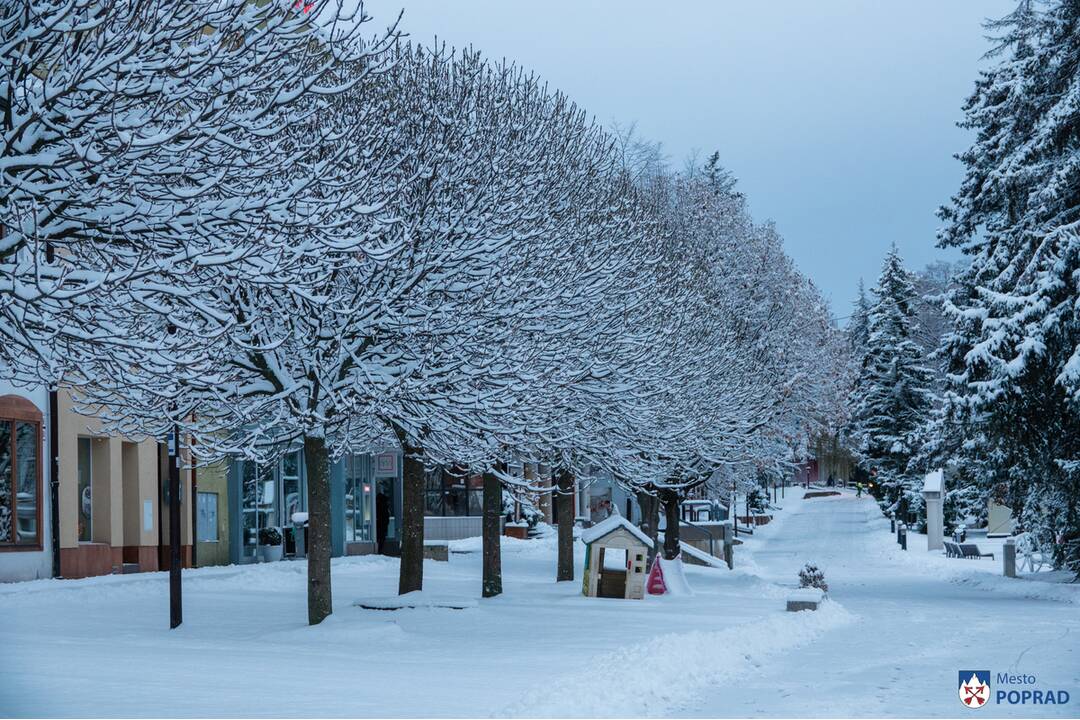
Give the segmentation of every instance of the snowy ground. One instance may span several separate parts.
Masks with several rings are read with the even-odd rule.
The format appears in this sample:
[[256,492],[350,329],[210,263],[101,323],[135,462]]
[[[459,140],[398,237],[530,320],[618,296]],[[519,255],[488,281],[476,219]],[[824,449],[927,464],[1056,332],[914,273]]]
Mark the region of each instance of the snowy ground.
[[[1035,674],[1040,686],[1066,689],[1073,697],[1066,707],[989,706],[979,716],[1077,716],[1080,709],[1080,586],[1000,578],[1000,561],[945,560],[919,551],[899,552],[872,501],[850,497],[798,501],[789,490],[784,513],[738,548],[736,572],[687,567],[693,597],[624,601],[582,598],[579,583],[554,583],[554,539],[504,543],[504,596],[479,601],[480,554],[453,554],[449,563],[427,562],[424,585],[430,598],[467,600],[465,609],[366,610],[352,605],[358,599],[392,595],[396,586],[397,562],[382,558],[346,558],[334,562],[335,615],[316,629],[306,627],[303,563],[204,569],[184,574],[185,623],[178,631],[167,631],[167,583],[164,574],[107,577],[81,581],[40,581],[0,587],[0,645],[10,659],[0,677],[0,715],[213,716],[463,716],[612,715],[769,716],[836,715],[954,716],[965,712],[956,695],[958,669]],[[783,600],[804,561],[816,561],[826,572],[832,600],[818,613],[784,613]]]

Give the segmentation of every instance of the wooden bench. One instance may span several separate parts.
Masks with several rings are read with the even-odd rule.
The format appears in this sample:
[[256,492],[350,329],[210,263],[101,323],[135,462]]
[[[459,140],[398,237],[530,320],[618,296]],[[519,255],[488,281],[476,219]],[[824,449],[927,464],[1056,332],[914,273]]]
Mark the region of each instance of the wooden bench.
[[967,559],[977,559],[987,557],[994,559],[994,553],[982,553],[976,544],[958,544],[957,546],[960,552],[960,557]]

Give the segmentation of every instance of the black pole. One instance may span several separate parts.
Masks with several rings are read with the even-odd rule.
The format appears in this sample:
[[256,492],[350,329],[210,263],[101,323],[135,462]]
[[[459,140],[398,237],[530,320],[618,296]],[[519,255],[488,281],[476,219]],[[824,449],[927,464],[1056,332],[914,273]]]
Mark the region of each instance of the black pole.
[[736,496],[736,484],[733,480],[732,493],[730,505],[730,515],[732,516],[734,531],[734,537],[738,537],[737,511],[736,504],[737,499]]
[[52,576],[58,579],[61,575],[59,527],[59,485],[60,479],[58,453],[58,392],[52,389],[49,393],[49,418],[48,422],[49,436],[50,470],[49,476],[50,496],[50,541],[52,552]]
[[191,461],[191,467],[189,471],[190,481],[190,494],[191,498],[190,505],[190,525],[192,534],[191,557],[191,564],[192,568],[197,567],[197,515],[198,509],[197,496],[197,472],[194,466],[194,457],[192,453]]
[[172,443],[169,461],[169,519],[170,565],[169,569],[170,605],[170,629],[174,629],[182,623],[181,566],[181,527],[180,494],[181,489],[179,465],[180,432],[178,426],[174,426]]
[[[52,574],[55,579],[61,577],[61,568],[59,527],[60,523],[59,506],[59,488],[60,478],[59,469],[58,394],[56,389],[51,389],[49,393],[49,418],[48,422],[49,436],[50,471],[49,475],[50,497],[50,542],[52,553]],[[52,243],[46,243],[46,262],[52,264],[55,260],[55,250]]]

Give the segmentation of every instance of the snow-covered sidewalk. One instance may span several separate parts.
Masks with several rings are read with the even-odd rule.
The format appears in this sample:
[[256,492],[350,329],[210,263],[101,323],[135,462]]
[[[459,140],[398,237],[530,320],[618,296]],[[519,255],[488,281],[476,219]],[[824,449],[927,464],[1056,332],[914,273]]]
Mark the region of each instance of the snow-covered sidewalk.
[[[391,611],[356,608],[354,601],[394,595],[397,582],[397,560],[379,557],[344,558],[333,562],[334,615],[317,628],[305,625],[305,566],[302,561],[185,571],[183,627],[168,631],[167,576],[163,573],[106,577],[75,581],[39,581],[0,587],[0,644],[18,658],[0,677],[0,715],[223,716],[461,716],[665,712],[686,699],[681,691],[689,677],[702,689],[715,679],[753,670],[741,654],[730,654],[726,630],[739,626],[777,629],[776,640],[761,648],[764,655],[780,653],[813,639],[840,616],[794,617],[783,614],[783,594],[751,574],[688,566],[694,596],[630,601],[582,597],[579,582],[555,583],[555,537],[526,541],[504,539],[504,596],[480,600],[480,552],[452,553],[449,562],[425,562],[425,591],[434,597],[469,599],[477,606],[458,609],[427,607]],[[611,676],[583,695],[582,688],[599,660],[614,658],[646,665],[649,678],[638,675],[641,693],[626,695],[624,678]],[[576,570],[580,579],[584,551],[579,543]],[[749,641],[749,630],[735,630],[731,637]],[[455,550],[479,550],[459,542]]]
[[1073,699],[1065,706],[993,705],[980,709],[980,716],[1014,717],[1077,716],[1080,708],[1080,616],[1074,603],[1080,599],[1080,586],[1001,578],[1001,562],[948,559],[925,550],[925,536],[910,535],[909,552],[900,550],[873,500],[845,493],[842,497],[804,500],[767,541],[750,545],[755,571],[766,580],[789,583],[803,563],[811,560],[824,570],[832,598],[850,612],[854,620],[730,685],[719,686],[696,700],[686,713],[704,716],[955,716],[968,712],[958,698],[958,671],[975,669],[1036,675],[1038,686],[1068,690]]
[[[1076,607],[1003,590],[989,573],[959,564],[933,571],[934,559],[899,553],[871,500],[850,497],[801,501],[792,492],[775,520],[737,549],[736,571],[687,566],[693,596],[627,601],[581,597],[580,582],[554,583],[555,539],[504,542],[504,596],[480,600],[480,553],[451,553],[450,561],[425,563],[425,596],[468,600],[463,609],[425,607],[391,611],[356,608],[354,600],[391,596],[396,588],[397,562],[380,556],[334,561],[335,614],[317,628],[306,627],[304,565],[298,561],[185,572],[185,624],[169,632],[165,574],[105,577],[81,581],[43,581],[0,587],[0,643],[14,659],[0,676],[0,715],[211,716],[376,716],[935,715],[960,714],[955,682],[959,668],[1025,671],[1076,689],[1078,623]],[[816,613],[785,613],[784,599],[804,562],[815,561],[825,570],[833,600]],[[1076,715],[1074,706],[1023,709],[1025,715]]]

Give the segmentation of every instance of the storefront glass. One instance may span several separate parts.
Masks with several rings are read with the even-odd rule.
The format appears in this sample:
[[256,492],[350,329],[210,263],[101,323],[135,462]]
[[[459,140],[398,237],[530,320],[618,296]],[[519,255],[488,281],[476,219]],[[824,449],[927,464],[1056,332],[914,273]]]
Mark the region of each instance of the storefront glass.
[[371,457],[366,455],[349,455],[345,459],[345,542],[374,542],[374,494],[371,476]]
[[301,469],[301,457],[298,451],[286,455],[279,461],[263,465],[245,460],[238,462],[241,479],[241,560],[253,558],[257,553],[260,529],[270,527],[278,528],[283,536],[286,554],[292,549],[292,514],[306,509],[305,491]]

